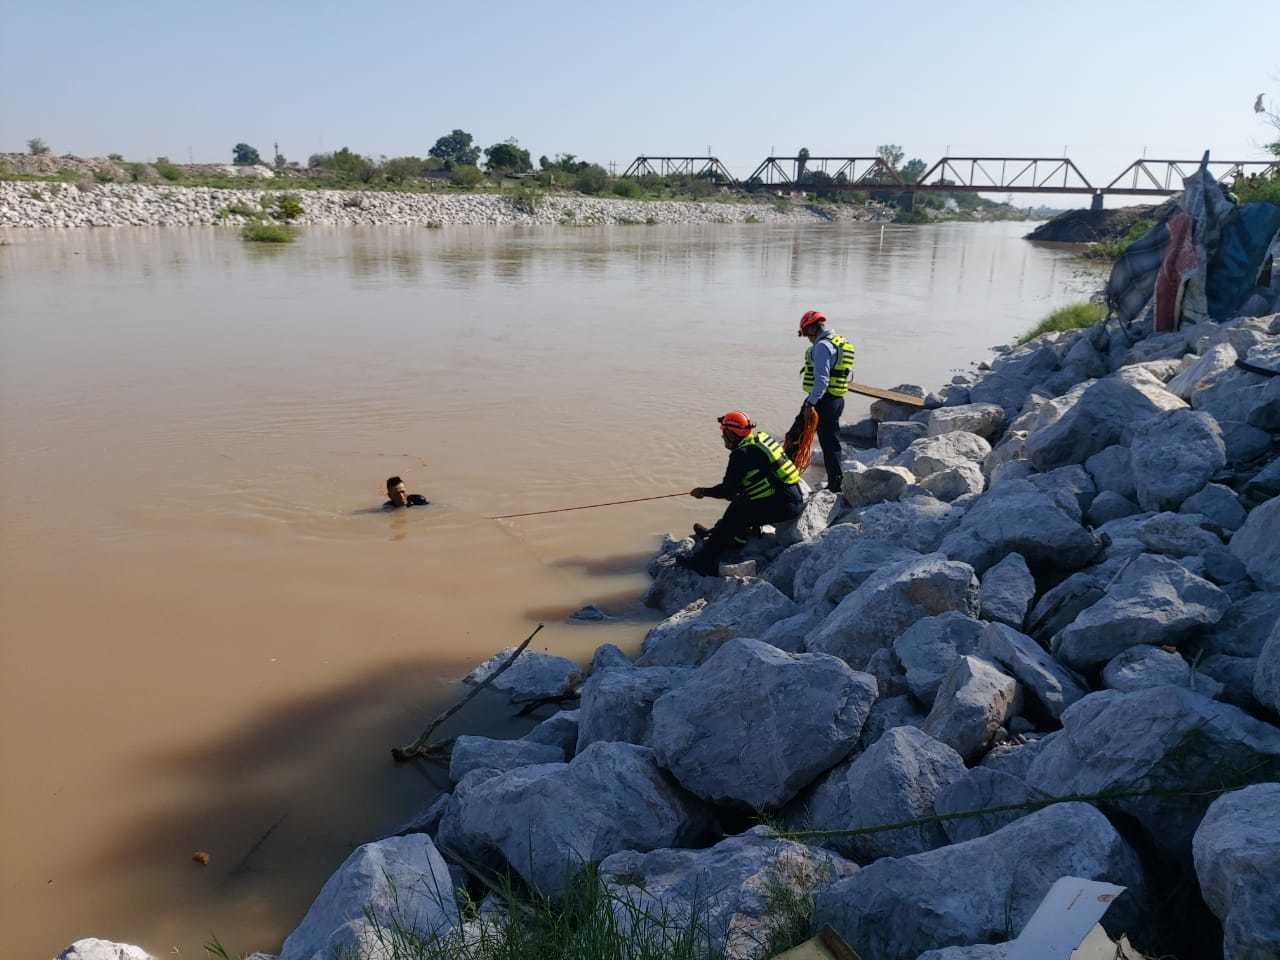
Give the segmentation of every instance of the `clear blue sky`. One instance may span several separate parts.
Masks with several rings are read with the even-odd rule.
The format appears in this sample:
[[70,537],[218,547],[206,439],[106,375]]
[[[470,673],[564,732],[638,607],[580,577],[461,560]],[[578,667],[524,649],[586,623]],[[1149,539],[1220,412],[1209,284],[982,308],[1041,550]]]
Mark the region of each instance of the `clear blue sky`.
[[1273,0],[1204,2],[1048,2],[875,4],[845,0],[721,4],[533,2],[455,3],[191,2],[0,0],[0,150],[21,150],[27,137],[41,136],[58,152],[229,162],[231,144],[244,139],[268,157],[274,140],[291,160],[345,145],[372,155],[424,154],[438,135],[460,125],[484,145],[515,135],[535,156],[567,151],[594,161],[624,164],[638,153],[703,153],[709,145],[741,176],[773,148],[781,153],[864,154],[889,141],[930,162],[942,154],[1070,154],[1093,180],[1103,180],[1139,155],[1194,157],[1206,146],[1225,159],[1257,157],[1266,132],[1250,110],[1262,90],[1280,102],[1280,5]]

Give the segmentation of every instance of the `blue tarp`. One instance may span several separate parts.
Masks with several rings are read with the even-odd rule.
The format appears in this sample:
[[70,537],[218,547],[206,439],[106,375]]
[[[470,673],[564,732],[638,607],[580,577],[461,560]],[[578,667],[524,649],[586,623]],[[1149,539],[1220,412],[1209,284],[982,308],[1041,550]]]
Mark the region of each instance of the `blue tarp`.
[[1244,204],[1236,209],[1223,221],[1219,242],[1209,264],[1207,283],[1208,314],[1216,320],[1232,319],[1254,290],[1255,282],[1267,252],[1280,227],[1280,206],[1265,202]]

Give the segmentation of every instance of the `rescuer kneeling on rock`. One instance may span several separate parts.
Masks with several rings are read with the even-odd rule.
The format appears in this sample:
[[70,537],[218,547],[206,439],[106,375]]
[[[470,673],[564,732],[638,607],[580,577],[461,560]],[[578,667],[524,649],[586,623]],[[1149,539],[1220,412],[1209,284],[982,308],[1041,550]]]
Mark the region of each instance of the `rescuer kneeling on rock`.
[[679,563],[705,576],[717,575],[719,556],[731,546],[744,544],[746,533],[752,528],[764,524],[776,524],[796,519],[803,512],[804,502],[799,484],[800,475],[793,463],[786,457],[780,443],[756,428],[742,412],[733,411],[719,418],[724,445],[731,452],[723,481],[715,487],[693,489],[689,494],[696,498],[712,497],[732,501],[723,516],[708,533],[700,549],[690,555],[678,558]]

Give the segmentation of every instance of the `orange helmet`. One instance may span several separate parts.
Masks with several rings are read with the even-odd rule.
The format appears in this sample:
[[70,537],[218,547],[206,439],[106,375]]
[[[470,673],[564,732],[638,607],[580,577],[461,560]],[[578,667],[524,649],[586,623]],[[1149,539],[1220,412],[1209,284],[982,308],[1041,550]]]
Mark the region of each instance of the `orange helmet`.
[[732,411],[718,418],[720,424],[723,431],[739,437],[747,437],[750,433],[753,425],[744,413],[737,411]]
[[825,323],[827,318],[820,311],[810,310],[804,313],[801,318],[799,328],[799,336],[806,336],[808,327],[821,323]]

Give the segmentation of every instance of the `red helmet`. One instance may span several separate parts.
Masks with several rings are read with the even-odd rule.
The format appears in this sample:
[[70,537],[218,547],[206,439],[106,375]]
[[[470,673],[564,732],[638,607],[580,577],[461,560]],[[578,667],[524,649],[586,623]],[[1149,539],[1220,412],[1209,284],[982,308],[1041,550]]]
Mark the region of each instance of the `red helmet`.
[[809,310],[804,313],[801,318],[799,328],[799,336],[805,336],[809,327],[816,324],[825,323],[827,319],[824,314],[819,311],[813,310]]
[[750,433],[753,425],[744,413],[737,411],[732,411],[718,418],[720,424],[723,431],[739,437],[747,437]]

